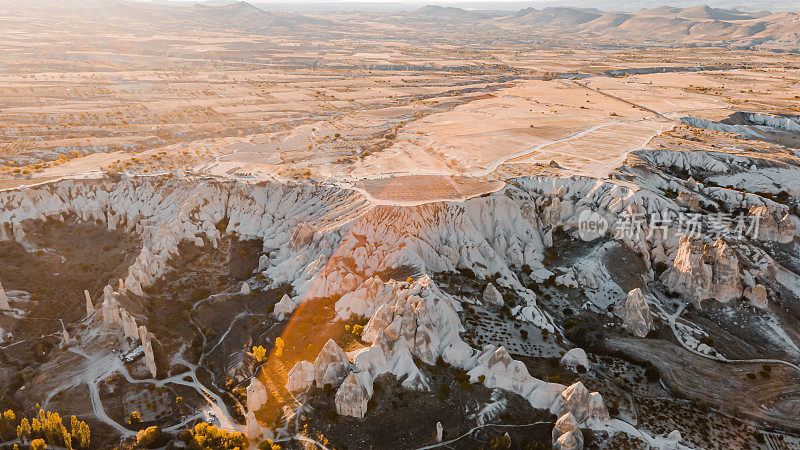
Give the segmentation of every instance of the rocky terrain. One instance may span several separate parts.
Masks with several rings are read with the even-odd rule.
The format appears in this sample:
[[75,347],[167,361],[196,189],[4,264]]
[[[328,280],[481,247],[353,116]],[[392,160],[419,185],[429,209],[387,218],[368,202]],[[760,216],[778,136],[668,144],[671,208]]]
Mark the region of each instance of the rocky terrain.
[[[477,426],[494,422],[514,402],[524,401],[553,426],[553,440],[559,448],[576,448],[584,439],[609,447],[617,434],[661,446],[660,429],[645,421],[631,434],[640,417],[639,391],[662,390],[664,396],[738,420],[742,428],[725,442],[753,442],[756,429],[797,430],[798,375],[796,205],[791,184],[798,167],[790,155],[768,159],[718,153],[644,150],[630,156],[618,172],[629,180],[538,177],[511,180],[500,192],[462,202],[441,202],[412,207],[371,206],[361,195],[345,189],[308,185],[246,184],[218,180],[175,177],[69,180],[0,194],[4,264],[2,268],[5,401],[26,409],[35,405],[84,413],[105,442],[136,435],[137,425],[126,422],[126,411],[145,401],[142,424],[158,423],[165,432],[176,432],[204,415],[223,427],[244,432],[250,438],[336,439],[349,446],[349,438],[330,429],[340,421],[317,422],[312,418],[327,408],[331,417],[367,419],[384,389],[429,393],[431,400],[445,402],[458,391]],[[610,234],[582,241],[579,216],[589,210],[617,229],[634,214],[650,212],[677,220],[637,225],[638,238]],[[705,235],[714,212],[759,214],[761,227],[751,235],[735,236],[735,224],[725,225],[716,241]],[[707,445],[690,420],[670,419],[687,444]],[[723,186],[743,170],[768,178],[771,186],[737,183],[738,190]],[[698,236],[687,236],[677,217],[698,212],[705,227]],[[705,363],[713,374],[701,389],[685,371],[671,372],[677,365],[702,371]],[[479,331],[475,319],[508,321],[511,332]],[[439,433],[453,439],[463,431],[463,423],[445,422]],[[541,366],[551,367],[550,358],[572,375],[543,375]],[[425,433],[404,438],[409,446],[426,442]],[[310,406],[326,400],[336,407]],[[520,340],[531,346],[518,351]]]
[[[430,6],[406,12],[305,14],[268,12],[251,4],[152,5],[96,1],[75,6],[74,16],[47,15],[47,2],[9,8],[0,20],[17,28],[2,45],[10,68],[0,84],[10,94],[0,101],[0,448],[557,448],[792,448],[800,442],[800,173],[797,59],[777,44],[792,46],[791,15],[694,8],[660,8],[625,14],[555,7],[511,13]],[[59,42],[82,57],[59,54],[38,27],[79,16],[73,27],[57,28]],[[103,37],[80,27],[130,19]],[[631,43],[658,25],[663,41]],[[176,24],[161,37],[153,30],[166,21]],[[573,43],[562,47],[564,29],[574,30]],[[193,41],[183,35],[193,29],[206,30]],[[475,34],[476,23],[492,38]]]

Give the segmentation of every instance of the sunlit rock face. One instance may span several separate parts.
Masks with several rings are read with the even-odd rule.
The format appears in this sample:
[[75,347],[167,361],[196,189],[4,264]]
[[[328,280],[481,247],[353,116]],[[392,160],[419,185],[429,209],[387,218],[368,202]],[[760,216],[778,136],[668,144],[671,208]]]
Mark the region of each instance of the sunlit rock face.
[[763,285],[754,285],[746,288],[743,293],[743,297],[753,306],[760,308],[768,308],[767,291]]
[[565,450],[579,450],[583,448],[584,441],[581,432],[579,423],[572,413],[568,412],[559,417],[552,431],[552,440],[554,449]]
[[626,330],[630,333],[638,337],[645,337],[650,331],[654,329],[654,326],[648,303],[639,287],[630,291],[627,297],[615,306],[615,314],[622,318]]
[[0,280],[0,310],[4,310],[8,311],[12,309],[11,308],[9,302],[8,297],[2,285],[2,283]]
[[358,418],[363,418],[367,410],[367,406],[370,396],[367,389],[364,384],[365,380],[371,384],[371,380],[368,375],[361,377],[357,376],[355,372],[351,372],[346,378],[337,391],[335,397],[335,405],[337,413]]
[[586,353],[583,349],[579,348],[575,348],[570,350],[561,358],[560,363],[565,366],[573,370],[578,370],[579,367],[585,371],[589,371],[590,365]]
[[662,275],[662,279],[671,290],[681,293],[687,298],[699,304],[702,300],[713,298],[718,301],[725,302],[741,297],[742,293],[741,277],[738,257],[731,247],[720,238],[712,244],[701,239],[683,235],[672,266]]
[[314,362],[315,372],[315,381],[319,387],[328,384],[334,386],[338,386],[347,375],[350,365],[347,356],[341,348],[332,340],[328,340]]
[[257,377],[253,377],[250,382],[247,388],[247,411],[252,412],[259,410],[268,400],[268,394],[265,386],[259,381]]

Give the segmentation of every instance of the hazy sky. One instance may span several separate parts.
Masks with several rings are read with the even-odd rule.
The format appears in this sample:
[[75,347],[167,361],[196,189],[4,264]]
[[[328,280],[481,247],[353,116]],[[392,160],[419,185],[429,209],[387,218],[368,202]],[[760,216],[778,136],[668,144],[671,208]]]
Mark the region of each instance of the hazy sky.
[[[713,7],[749,11],[761,11],[768,10],[774,12],[792,10],[800,10],[800,0],[761,0],[757,2],[750,0],[480,0],[360,0],[245,0],[264,9],[279,10],[292,10],[302,12],[315,12],[355,10],[408,10],[431,4],[435,5],[456,6],[467,9],[504,10],[517,10],[527,7],[542,8],[550,6],[563,6],[593,8],[608,11],[631,11],[665,5],[679,7],[688,7],[702,5],[708,5]],[[225,5],[234,3],[238,0],[135,0],[139,1],[151,1],[159,3],[208,3],[216,5]]]

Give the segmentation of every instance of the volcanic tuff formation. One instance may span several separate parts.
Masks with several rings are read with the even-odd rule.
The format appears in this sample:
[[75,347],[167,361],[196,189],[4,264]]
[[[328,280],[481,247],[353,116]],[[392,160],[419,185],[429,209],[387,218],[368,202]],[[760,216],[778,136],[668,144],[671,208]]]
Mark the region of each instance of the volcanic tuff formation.
[[[245,184],[173,178],[130,178],[119,181],[62,181],[38,187],[0,193],[0,239],[26,242],[25,221],[74,217],[131,233],[141,239],[142,249],[123,280],[106,286],[100,308],[104,325],[141,344],[151,375],[156,377],[158,337],[150,334],[138,313],[123,306],[122,299],[146,296],[144,291],[169,270],[166,261],[177,254],[181,241],[217,247],[223,234],[232,233],[241,239],[256,238],[264,242],[257,270],[270,285],[292,284],[294,296],[284,295],[272,312],[279,320],[289,316],[303,302],[336,297],[335,314],[343,320],[355,315],[368,317],[361,338],[368,346],[347,354],[331,339],[313,361],[299,361],[289,370],[287,388],[295,393],[326,384],[336,389],[335,406],[339,414],[364,417],[377,375],[396,374],[406,388],[424,390],[432,387],[414,359],[433,365],[438,359],[467,372],[470,381],[516,393],[536,408],[546,409],[560,417],[553,436],[559,448],[581,448],[580,424],[605,424],[610,416],[601,396],[578,382],[569,386],[537,379],[502,346],[473,347],[462,339],[463,325],[458,316],[470,302],[439,289],[432,274],[469,269],[477,279],[491,278],[477,302],[486,307],[504,307],[505,301],[495,284],[519,299],[511,315],[548,332],[564,331],[541,306],[542,298],[521,283],[515,270],[524,267],[532,279],[594,291],[602,285],[602,272],[557,270],[545,263],[555,233],[576,233],[577,214],[584,207],[598,212],[615,228],[630,214],[649,213],[664,217],[697,209],[711,201],[730,209],[746,209],[767,219],[758,239],[781,243],[793,239],[798,219],[785,206],[760,196],[661,177],[646,162],[701,168],[721,174],[739,161],[732,155],[662,151],[637,153],[644,165],[635,169],[637,185],[582,177],[560,178],[536,177],[516,180],[497,193],[461,202],[441,202],[412,207],[373,206],[356,192],[332,187]],[[669,288],[699,303],[709,298],[724,302],[743,296],[763,308],[782,268],[762,249],[749,241],[682,236],[676,229],[650,229],[644,223],[639,240],[620,236],[619,242],[642,257],[647,281],[655,281],[657,264],[667,267],[659,277]],[[640,338],[655,328],[646,294],[636,287],[615,308],[626,330]],[[256,411],[269,400],[264,385],[254,377],[247,389],[247,411]],[[561,360],[566,366],[590,368],[584,351],[575,348]],[[406,281],[384,276],[400,270],[417,274]],[[681,192],[674,200],[659,194],[667,188]],[[87,291],[85,300],[87,313],[93,314],[95,307]],[[10,308],[5,293],[0,289],[0,308]],[[245,281],[240,292],[247,295],[252,287]]]

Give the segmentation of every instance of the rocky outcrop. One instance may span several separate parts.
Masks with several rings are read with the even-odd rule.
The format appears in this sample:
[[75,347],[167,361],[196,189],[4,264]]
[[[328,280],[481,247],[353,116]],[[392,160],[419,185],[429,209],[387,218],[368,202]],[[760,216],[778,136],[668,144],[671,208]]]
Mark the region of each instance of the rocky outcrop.
[[279,302],[274,305],[273,313],[279,320],[283,320],[296,309],[296,305],[292,299],[288,294],[284,294],[284,295]]
[[143,325],[138,328],[138,333],[144,354],[146,366],[147,366],[151,374],[155,378],[157,375],[157,368],[153,346],[153,342],[154,338],[144,325]]
[[128,338],[132,340],[140,340],[139,331],[135,320],[128,312],[121,308],[120,309],[120,321],[123,328],[124,335]]
[[610,415],[602,397],[598,392],[593,392],[589,394],[588,403],[589,414],[587,419],[595,423],[607,423],[610,419]]
[[86,310],[87,314],[87,316],[91,316],[94,313],[95,309],[90,295],[88,290],[84,290]]
[[488,283],[483,293],[483,300],[484,304],[500,306],[504,305],[504,301],[502,295],[492,283]]
[[552,431],[552,441],[553,449],[562,450],[580,450],[583,448],[584,440],[580,429],[579,422],[572,413],[568,412],[559,417]]
[[580,371],[579,367],[582,367],[584,372],[589,370],[590,366],[586,352],[580,348],[574,348],[565,353],[560,362],[562,365],[575,371]]
[[323,386],[329,384],[335,387],[339,385],[347,375],[350,368],[350,363],[344,351],[331,339],[329,339],[318,355],[314,363],[315,370],[315,374],[314,378],[317,386]]
[[750,305],[760,308],[767,308],[768,306],[767,294],[766,290],[764,286],[759,284],[759,285],[752,286],[745,289],[743,293],[743,297],[747,300]]
[[688,209],[695,212],[699,210],[699,201],[697,195],[693,193],[687,192],[681,192],[676,199],[676,203],[680,206]]
[[240,290],[239,293],[243,295],[248,295],[251,293],[251,289],[249,284],[247,282],[243,282]]
[[247,410],[250,412],[254,412],[260,409],[268,400],[268,395],[265,386],[260,382],[256,376],[253,376],[246,390],[247,398]]
[[562,391],[550,408],[551,412],[558,416],[561,416],[568,412],[572,414],[579,424],[589,416],[589,393],[582,382],[578,381]]
[[[335,397],[335,407],[338,414],[359,418],[363,418],[366,414],[368,402],[370,398],[371,385],[372,381],[368,373],[360,377],[354,372],[351,372],[346,378],[337,391]],[[369,391],[366,386],[365,380],[369,380],[370,388]]]
[[9,305],[8,297],[2,285],[2,283],[0,280],[0,310],[8,311],[11,310],[10,303]]
[[778,221],[772,211],[766,206],[752,206],[749,210],[750,217],[757,217],[755,228],[753,232],[759,240],[783,243],[791,242],[794,238],[796,226],[788,213],[784,213]]
[[313,363],[306,361],[299,361],[293,366],[288,375],[288,381],[286,386],[289,391],[295,392],[304,390],[312,386],[315,379],[316,369]]
[[628,293],[628,296],[615,307],[615,314],[623,319],[624,327],[628,332],[638,337],[645,337],[650,331],[655,329],[648,304],[640,288],[635,288]]
[[701,238],[686,236],[680,238],[679,247],[672,266],[662,274],[662,281],[672,290],[682,294],[688,299],[698,304],[703,300],[713,298],[721,302],[726,302],[741,297],[742,293],[741,276],[738,257],[731,247],[720,238],[712,244],[703,242]]
[[708,249],[710,254],[712,269],[712,282],[711,297],[721,302],[726,302],[731,300],[740,298],[742,294],[741,278],[738,258],[730,246],[721,239],[719,239]]
[[262,434],[261,427],[256,419],[254,411],[248,411],[245,416],[245,434],[247,438],[254,441],[258,441]]

